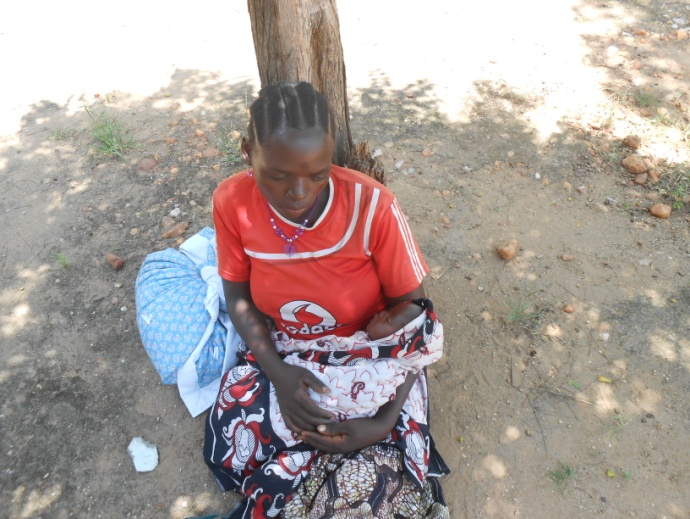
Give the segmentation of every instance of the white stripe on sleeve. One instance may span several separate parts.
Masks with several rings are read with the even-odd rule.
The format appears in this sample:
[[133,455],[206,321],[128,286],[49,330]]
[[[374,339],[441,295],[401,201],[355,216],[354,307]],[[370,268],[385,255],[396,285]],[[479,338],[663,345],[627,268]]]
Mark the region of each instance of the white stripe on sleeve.
[[380,189],[376,188],[373,193],[368,213],[365,224],[364,233],[364,253],[368,256],[372,255],[369,247],[371,226],[376,209],[380,193]]
[[411,231],[403,214],[398,204],[396,199],[394,199],[391,208],[398,224],[398,228],[405,243],[409,258],[419,282],[421,283],[425,275],[424,268],[415,246]]

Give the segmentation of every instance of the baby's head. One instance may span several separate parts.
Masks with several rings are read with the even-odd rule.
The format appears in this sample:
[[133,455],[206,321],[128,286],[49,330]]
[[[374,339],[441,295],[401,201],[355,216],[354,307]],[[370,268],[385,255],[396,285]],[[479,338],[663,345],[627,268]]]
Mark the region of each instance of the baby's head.
[[367,326],[366,330],[371,340],[377,340],[392,335],[423,313],[423,308],[411,301],[407,301],[398,304],[391,308],[382,311],[376,314],[371,320]]

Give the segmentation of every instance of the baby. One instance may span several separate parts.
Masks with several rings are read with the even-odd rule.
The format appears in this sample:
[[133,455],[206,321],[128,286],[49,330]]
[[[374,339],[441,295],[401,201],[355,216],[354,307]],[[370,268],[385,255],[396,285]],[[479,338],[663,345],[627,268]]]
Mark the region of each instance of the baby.
[[393,334],[402,328],[408,323],[423,313],[423,307],[413,301],[409,301],[400,303],[391,308],[382,311],[375,314],[367,326],[366,331],[369,338],[373,341],[385,338]]
[[[321,408],[334,414],[338,421],[352,418],[373,416],[381,406],[395,398],[397,388],[404,382],[408,374],[418,372],[441,357],[442,353],[443,333],[441,323],[436,319],[431,302],[427,298],[400,303],[378,313],[371,319],[365,331],[359,331],[349,337],[328,336],[312,340],[289,339],[285,334],[278,332],[274,334],[276,347],[286,363],[308,369],[330,389],[328,393],[318,393],[310,390],[310,396]],[[271,398],[271,420],[275,431],[288,444],[295,444],[292,433],[285,427],[274,394]],[[422,401],[426,396],[415,384],[406,402],[406,406],[423,408]]]

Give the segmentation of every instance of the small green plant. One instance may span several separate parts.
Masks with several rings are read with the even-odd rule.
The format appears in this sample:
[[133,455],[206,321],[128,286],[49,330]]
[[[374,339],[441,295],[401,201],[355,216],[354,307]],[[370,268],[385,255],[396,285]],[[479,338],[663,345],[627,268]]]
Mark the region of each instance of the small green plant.
[[622,430],[626,426],[631,422],[625,418],[622,414],[616,414],[613,419],[613,423],[609,428],[607,434],[607,439],[609,439],[615,434]]
[[653,123],[657,125],[664,124],[662,125],[668,126],[672,126],[672,122],[667,113],[665,113],[657,112],[654,117]]
[[690,146],[690,121],[686,121],[685,119],[677,119],[675,126],[679,131],[681,135],[681,141],[684,142]]
[[84,109],[88,115],[91,129],[91,135],[97,143],[94,148],[97,154],[109,156],[114,156],[120,159],[124,157],[126,151],[132,149],[136,148],[137,144],[135,139],[123,128],[117,118],[108,114],[104,111],[94,112],[85,106]]
[[517,303],[510,303],[510,312],[508,316],[508,321],[518,322],[522,322],[530,320],[535,318],[539,316],[539,312],[532,310],[535,308],[531,302],[519,302]]
[[632,472],[629,468],[628,470],[624,470],[622,473],[625,480],[629,480],[628,481],[632,479]]
[[683,165],[678,165],[668,170],[662,177],[661,180],[657,185],[657,191],[662,195],[669,198],[672,206],[676,211],[683,207],[687,196],[690,192],[690,169]]
[[71,263],[67,257],[67,256],[61,253],[56,253],[55,256],[57,267],[55,268],[60,269],[65,269],[69,267]]
[[242,162],[240,147],[240,143],[237,138],[232,135],[237,131],[220,125],[219,147],[225,162],[229,165],[233,165]]
[[634,95],[635,100],[638,106],[643,107],[656,107],[660,105],[659,101],[654,94],[646,91],[638,90]]
[[561,494],[565,494],[569,487],[571,482],[574,478],[575,472],[573,467],[566,463],[560,462],[558,468],[548,472],[549,478],[555,483]]
[[522,300],[519,302],[509,302],[509,308],[508,321],[513,322],[518,322],[524,324],[528,323],[532,321],[536,321],[540,319],[542,315],[542,313],[535,304],[535,303],[529,300],[537,291],[527,294],[527,300]]
[[64,141],[69,139],[74,136],[75,133],[74,130],[60,129],[56,129],[51,132],[51,137],[50,135],[51,140],[60,141]]

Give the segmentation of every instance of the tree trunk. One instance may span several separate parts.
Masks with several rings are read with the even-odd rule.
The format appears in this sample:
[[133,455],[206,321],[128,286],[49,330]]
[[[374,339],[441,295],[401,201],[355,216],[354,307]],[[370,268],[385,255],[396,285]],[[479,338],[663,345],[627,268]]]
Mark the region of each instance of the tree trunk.
[[333,162],[338,165],[352,167],[383,181],[383,168],[369,155],[365,142],[355,148],[350,132],[345,69],[336,4],[336,0],[247,0],[259,73],[262,86],[280,81],[308,81],[326,97],[334,115],[336,131]]

